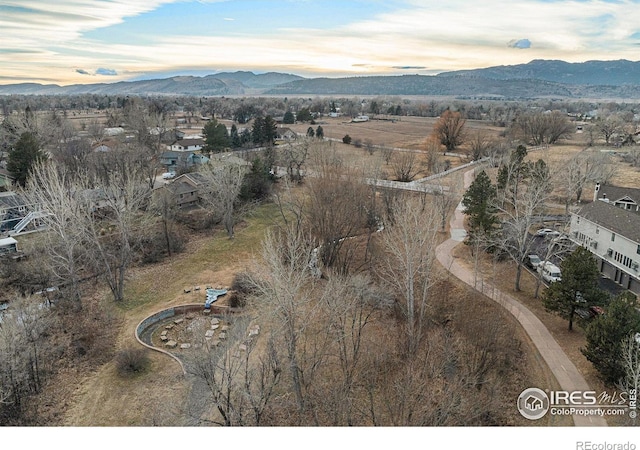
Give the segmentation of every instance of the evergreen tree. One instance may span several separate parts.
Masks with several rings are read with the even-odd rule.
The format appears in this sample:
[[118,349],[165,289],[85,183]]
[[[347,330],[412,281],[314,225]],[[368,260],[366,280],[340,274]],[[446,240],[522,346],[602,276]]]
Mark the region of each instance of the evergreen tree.
[[259,145],[263,145],[266,140],[264,132],[264,118],[260,117],[256,117],[253,123],[251,134],[252,140],[254,144]]
[[495,211],[494,204],[496,197],[496,190],[486,172],[483,169],[478,175],[465,193],[463,197],[462,203],[465,208],[464,212],[469,218],[470,237],[473,238],[483,234],[488,235],[492,233],[494,227],[498,221]]
[[518,198],[518,192],[521,182],[528,177],[528,169],[530,166],[524,161],[528,153],[525,146],[519,145],[511,154],[508,163],[502,165],[498,171],[497,182],[497,187],[501,194],[503,201],[508,195],[512,203]]
[[247,128],[245,128],[240,134],[240,138],[241,146],[244,146],[248,144],[252,141],[252,136],[251,131]]
[[262,200],[268,197],[271,191],[271,187],[273,183],[273,178],[267,165],[261,158],[257,157],[253,160],[250,172],[245,175],[242,188],[240,195],[240,199],[244,201]]
[[205,138],[205,144],[202,150],[204,154],[219,153],[226,149],[229,145],[229,137],[226,126],[224,124],[220,123],[214,118],[205,125],[203,131]]
[[230,135],[231,146],[234,148],[238,148],[242,146],[242,141],[241,137],[238,132],[237,126],[234,123],[231,128]]
[[316,130],[315,133],[316,138],[321,139],[325,138],[324,137],[324,133],[323,128],[319,125]]
[[273,118],[269,115],[267,115],[264,120],[263,125],[263,131],[266,145],[271,146],[275,143],[275,139],[277,134],[277,124]]
[[585,332],[587,343],[585,348],[580,350],[598,371],[605,382],[612,384],[617,383],[626,374],[622,356],[622,343],[629,335],[640,331],[640,313],[636,308],[636,299],[631,293],[623,293],[612,300],[607,307],[606,314],[597,316],[587,327]]
[[309,137],[313,137],[315,136],[315,132],[312,127],[308,127],[306,135]]
[[568,328],[571,332],[577,308],[586,309],[604,302],[607,294],[598,288],[599,273],[595,259],[585,247],[578,247],[561,263],[560,268],[562,277],[560,281],[553,282],[543,294],[543,302],[546,309],[555,312],[563,318],[569,321]]
[[506,189],[509,178],[509,169],[507,165],[504,164],[499,167],[496,183],[496,186],[498,190],[503,191]]
[[309,108],[302,108],[297,114],[297,121],[300,122],[305,122],[313,120],[313,116],[310,112]]
[[295,122],[295,118],[292,112],[291,111],[287,111],[284,115],[283,119],[283,123],[286,124],[294,124]]
[[31,132],[23,132],[15,145],[9,150],[7,161],[7,169],[15,179],[16,184],[22,187],[25,186],[29,173],[32,167],[36,162],[47,158],[47,155],[41,149],[37,138],[35,134]]

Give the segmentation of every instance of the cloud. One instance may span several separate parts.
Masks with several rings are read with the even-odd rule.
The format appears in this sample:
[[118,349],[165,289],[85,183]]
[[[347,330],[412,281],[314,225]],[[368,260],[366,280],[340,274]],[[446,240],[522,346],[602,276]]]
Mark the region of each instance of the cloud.
[[[86,73],[68,68],[87,67],[90,73],[125,79],[136,73],[170,72],[179,61],[179,69],[204,70],[214,67],[220,70],[284,71],[309,76],[396,73],[400,70],[427,70],[434,72],[523,63],[533,59],[561,59],[572,62],[594,59],[637,59],[640,35],[636,0],[617,0],[561,1],[539,0],[469,2],[465,0],[404,0],[396,2],[379,2],[375,0],[345,0],[344,4],[386,3],[383,12],[341,21],[337,25],[298,26],[308,22],[295,7],[290,7],[291,17],[285,24],[271,25],[266,8],[250,8],[248,0],[230,1],[226,8],[200,9],[220,21],[235,17],[237,25],[193,31],[182,26],[179,34],[169,27],[157,27],[158,35],[143,27],[131,34],[133,39],[111,41],[108,27],[120,24],[131,17],[148,13],[151,20],[153,10],[168,3],[180,3],[179,7],[169,9],[176,15],[170,20],[183,24],[195,20],[187,0],[0,0],[0,71],[2,76],[43,78],[56,77],[60,83],[87,82]],[[313,39],[292,39],[291,36],[313,36]],[[88,33],[98,28],[104,29],[105,33]],[[216,0],[199,0],[203,6]],[[103,66],[102,73],[93,69]],[[234,28],[233,36],[226,30]],[[528,49],[524,53],[513,49]]]
[[530,40],[525,38],[525,39],[512,40],[507,43],[507,46],[512,48],[525,49],[531,48],[531,42]]
[[235,19],[233,18],[226,17],[222,20],[229,21],[235,21]]
[[113,76],[114,76],[118,75],[117,71],[112,69],[104,68],[98,68],[95,72],[96,75]]
[[76,69],[76,72],[83,75],[89,75],[91,74],[87,71],[83,69]]

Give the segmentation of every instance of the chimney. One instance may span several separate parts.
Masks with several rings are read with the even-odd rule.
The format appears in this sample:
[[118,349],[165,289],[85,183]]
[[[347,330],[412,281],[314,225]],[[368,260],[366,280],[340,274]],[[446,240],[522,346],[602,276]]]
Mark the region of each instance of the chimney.
[[600,182],[596,183],[594,193],[593,201],[596,201],[598,198],[598,193],[600,189]]

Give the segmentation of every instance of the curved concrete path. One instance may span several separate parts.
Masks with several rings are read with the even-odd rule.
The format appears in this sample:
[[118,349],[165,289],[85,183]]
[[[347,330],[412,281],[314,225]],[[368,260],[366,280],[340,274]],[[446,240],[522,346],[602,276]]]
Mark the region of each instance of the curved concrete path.
[[[463,206],[461,202],[456,209],[453,217],[450,222],[451,230],[451,237],[436,248],[436,258],[448,271],[461,280],[498,303],[510,312],[520,323],[546,362],[562,389],[568,391],[591,390],[586,381],[545,326],[532,312],[513,297],[497,289],[485,280],[479,282],[475,280],[474,273],[466,267],[458,263],[452,255],[453,250],[465,237]],[[607,426],[606,420],[601,417],[587,417],[574,415],[573,419],[575,426]],[[474,169],[464,173],[464,184],[466,190],[474,178]],[[516,408],[515,398],[512,407]]]

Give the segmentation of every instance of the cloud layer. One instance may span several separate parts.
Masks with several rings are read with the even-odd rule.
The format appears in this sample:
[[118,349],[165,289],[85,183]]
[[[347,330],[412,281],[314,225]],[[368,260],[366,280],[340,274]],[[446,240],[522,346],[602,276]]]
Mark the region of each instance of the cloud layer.
[[[159,72],[186,70],[275,70],[297,73],[305,76],[402,73],[410,70],[425,73],[527,62],[532,59],[562,59],[573,62],[594,59],[636,59],[640,33],[638,0],[576,0],[566,1],[526,0],[515,2],[504,0],[486,0],[482,2],[418,0],[374,3],[361,0],[343,1],[345,7],[381,7],[369,18],[342,20],[339,25],[312,28],[313,17],[303,17],[304,10],[322,6],[321,0],[291,2],[292,17],[287,17],[286,26],[271,27],[268,15],[270,0],[265,0],[259,5],[243,0],[191,2],[183,0],[173,8],[168,18],[161,15],[178,0],[113,0],[109,2],[90,0],[7,0],[0,7],[0,78],[5,82],[30,78],[35,81],[60,83],[87,82],[87,75],[115,80]],[[121,38],[117,30],[135,18],[140,28],[129,32],[130,39]],[[181,25],[182,33],[173,35],[171,23]],[[202,17],[187,14],[197,6]],[[103,30],[99,38],[90,33]]]

